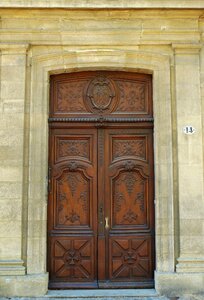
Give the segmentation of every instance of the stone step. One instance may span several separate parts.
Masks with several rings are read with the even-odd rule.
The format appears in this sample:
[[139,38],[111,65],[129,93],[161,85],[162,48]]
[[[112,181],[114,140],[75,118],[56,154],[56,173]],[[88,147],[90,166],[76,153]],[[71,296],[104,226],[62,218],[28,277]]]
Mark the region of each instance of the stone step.
[[129,296],[128,297],[126,296],[105,296],[87,297],[66,297],[62,296],[54,297],[45,296],[43,297],[26,297],[4,298],[0,298],[2,300],[42,300],[49,299],[72,300],[168,300],[170,299],[164,296],[154,296],[150,297],[134,296],[133,297]]
[[[33,297],[25,298],[27,297],[15,298],[10,298],[8,299],[23,300],[51,300],[55,299],[64,300],[168,300],[170,299],[163,296],[161,296],[153,289],[118,289],[106,290],[102,289],[104,290],[57,290],[49,291],[45,296],[41,297]],[[5,298],[3,299],[7,299],[9,298]]]
[[[119,296],[113,297],[107,297],[103,296],[105,297],[78,297],[80,298],[61,297],[53,298],[55,297],[50,298],[46,297],[48,298],[41,297],[42,298],[17,298],[19,300],[43,300],[49,298],[47,299],[53,299],[68,300],[66,299],[75,300],[168,300],[170,299],[163,296],[147,297],[123,297]],[[13,299],[12,297],[11,299]],[[16,297],[15,299],[16,300]]]

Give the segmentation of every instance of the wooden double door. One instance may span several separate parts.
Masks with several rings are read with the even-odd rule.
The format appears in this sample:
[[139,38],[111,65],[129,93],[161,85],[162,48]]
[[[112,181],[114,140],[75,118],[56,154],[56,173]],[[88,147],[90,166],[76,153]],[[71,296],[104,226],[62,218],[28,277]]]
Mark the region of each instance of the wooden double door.
[[[111,102],[117,93],[111,89],[116,89],[118,84],[113,81],[122,73],[114,72],[105,72],[99,75],[94,72],[83,72],[78,74],[54,76],[51,83],[51,105],[49,145],[49,188],[48,211],[48,270],[50,275],[49,288],[110,288],[153,287],[154,257],[154,207],[153,140],[152,136],[153,125],[151,115],[145,118],[137,117],[118,116],[113,117],[112,113],[116,110],[119,100],[116,105]],[[77,91],[75,101],[80,98],[80,92],[82,93],[84,105],[89,114],[70,110],[68,89],[73,91]],[[130,74],[126,75],[125,82],[136,82],[132,87],[138,92],[138,85],[141,81],[141,75],[132,78]],[[142,78],[144,84],[150,83],[149,76]],[[79,84],[82,80],[87,81],[84,90]],[[60,95],[60,83],[64,87]],[[95,79],[96,84],[89,88]],[[106,104],[108,109],[101,110]],[[151,100],[150,91],[147,96]],[[135,95],[135,103],[139,101]],[[89,99],[86,98],[87,88]],[[96,110],[98,104],[99,111]]]

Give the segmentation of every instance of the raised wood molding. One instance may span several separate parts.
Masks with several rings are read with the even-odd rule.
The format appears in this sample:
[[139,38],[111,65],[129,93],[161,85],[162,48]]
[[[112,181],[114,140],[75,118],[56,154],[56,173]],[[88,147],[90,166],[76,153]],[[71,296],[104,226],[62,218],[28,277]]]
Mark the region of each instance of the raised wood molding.
[[100,122],[98,123],[110,122],[115,123],[122,122],[126,123],[126,122],[130,123],[147,122],[153,122],[154,119],[152,118],[117,118],[119,117],[112,118],[106,117],[102,117],[98,116],[100,117],[83,117],[65,118],[61,117],[57,118],[53,117],[48,119],[49,123],[56,122],[68,122],[72,123],[77,122]]

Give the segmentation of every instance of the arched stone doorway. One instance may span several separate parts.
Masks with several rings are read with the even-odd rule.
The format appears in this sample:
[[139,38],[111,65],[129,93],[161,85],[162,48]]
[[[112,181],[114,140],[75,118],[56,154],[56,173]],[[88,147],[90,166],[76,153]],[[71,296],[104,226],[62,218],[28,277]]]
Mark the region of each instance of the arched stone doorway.
[[[47,202],[46,181],[48,166],[48,123],[47,121],[49,113],[49,82],[50,75],[76,71],[91,70],[118,70],[152,74],[153,96],[154,124],[154,161],[155,183],[155,205],[156,221],[155,228],[156,260],[155,287],[160,286],[160,281],[167,272],[174,272],[175,267],[174,226],[173,210],[172,159],[172,134],[171,117],[170,76],[170,62],[167,56],[148,52],[115,50],[66,52],[60,49],[54,53],[49,53],[40,55],[33,53],[32,61],[30,107],[30,120],[29,171],[28,226],[29,237],[27,241],[28,252],[27,253],[27,274],[35,277],[35,274],[41,274],[41,290],[46,291],[48,282],[47,273],[47,247],[46,243],[47,227]],[[35,229],[36,219],[41,229],[38,236],[35,233]],[[163,150],[165,146],[165,157]],[[40,249],[35,251],[32,249]]]

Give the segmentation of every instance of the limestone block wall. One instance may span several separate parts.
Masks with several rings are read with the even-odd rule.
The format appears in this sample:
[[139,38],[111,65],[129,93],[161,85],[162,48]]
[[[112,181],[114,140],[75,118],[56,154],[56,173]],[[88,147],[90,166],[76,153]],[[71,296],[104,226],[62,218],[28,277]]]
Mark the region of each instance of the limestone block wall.
[[23,178],[24,170],[23,166],[24,148],[24,112],[25,90],[26,55],[26,50],[23,44],[17,47],[3,45],[1,48],[1,77],[1,134],[0,143],[1,147],[0,154],[1,163],[0,180],[0,199],[1,203],[0,218],[0,241],[1,249],[0,254],[1,258],[0,265],[0,275],[5,274],[25,274],[25,266],[23,266],[22,253],[22,235],[23,231],[22,224],[23,184]]
[[[196,1],[186,1],[182,10],[160,9],[161,3],[152,0],[148,10],[129,9],[125,7],[119,10],[96,9],[97,4],[86,1],[86,9],[59,9],[60,4],[55,1],[57,9],[20,9],[23,5],[21,0],[10,3],[2,0],[0,12],[0,177],[0,296],[33,296],[44,295],[47,291],[48,277],[46,265],[47,257],[46,235],[47,213],[47,190],[48,136],[49,78],[50,74],[88,70],[120,70],[153,74],[154,125],[155,186],[156,254],[155,287],[158,292],[170,296],[178,296],[184,293],[195,293],[204,292],[204,197],[203,184],[204,170],[203,166],[204,152],[204,49],[203,45],[204,19],[204,12]],[[187,125],[192,125],[197,131],[192,135],[185,135],[182,128]],[[169,8],[175,8],[179,1],[168,1]],[[41,7],[47,7],[48,2],[41,1]],[[70,6],[77,5],[75,1],[69,1]],[[158,9],[151,10],[151,5],[157,5]],[[130,1],[132,6],[137,4]],[[31,8],[33,3],[29,1]],[[36,6],[40,5],[37,0]]]
[[[178,259],[177,272],[182,272],[194,269],[198,271],[199,269],[203,270],[203,266],[200,264],[203,257],[204,242],[202,229],[203,219],[203,201],[201,201],[203,193],[203,165],[202,161],[203,157],[202,128],[201,99],[200,94],[200,61],[199,57],[200,47],[193,47],[189,49],[186,47],[177,46],[175,53],[176,68],[175,66],[176,77],[177,121],[178,132],[177,135],[177,146],[179,167],[178,168],[178,177],[179,185],[178,190],[179,196],[180,240],[180,256]],[[183,134],[181,129],[187,122],[196,128],[196,133],[192,136]]]

